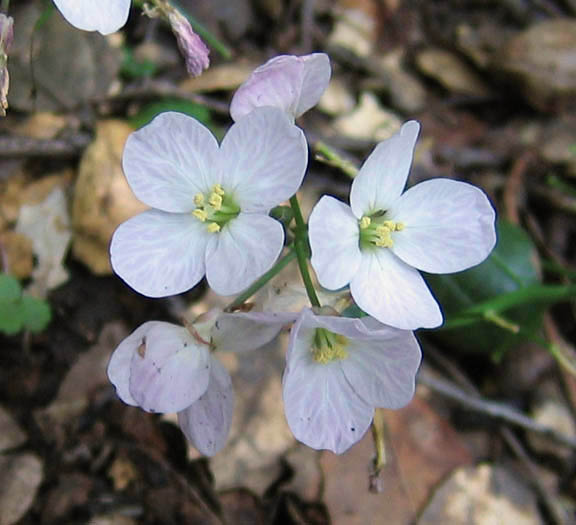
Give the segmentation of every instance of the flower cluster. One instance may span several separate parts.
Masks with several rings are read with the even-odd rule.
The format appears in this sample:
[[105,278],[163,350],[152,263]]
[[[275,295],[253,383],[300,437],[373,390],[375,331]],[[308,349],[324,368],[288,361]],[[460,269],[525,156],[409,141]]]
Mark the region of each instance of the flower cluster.
[[[418,270],[434,273],[458,272],[482,262],[495,245],[494,211],[483,191],[466,183],[445,179],[428,180],[404,191],[420,126],[416,121],[407,122],[395,135],[378,145],[364,163],[352,184],[349,205],[327,195],[319,199],[306,226],[295,196],[306,171],[308,156],[306,138],[294,121],[318,102],[329,81],[331,72],[328,56],[319,53],[301,57],[280,55],[257,69],[237,91],[230,106],[234,123],[220,144],[197,120],[178,113],[164,113],[128,138],[123,158],[124,173],[136,196],[152,208],[123,223],[115,232],[110,246],[112,267],[132,288],[152,298],[178,294],[195,286],[204,276],[212,289],[220,295],[239,294],[231,306],[239,306],[284,266],[286,258],[278,262],[287,238],[284,227],[270,212],[289,198],[294,218],[289,249],[295,253],[312,307],[298,312],[213,312],[184,327],[158,322],[146,322],[118,346],[110,362],[109,375],[122,401],[151,412],[177,412],[182,431],[203,454],[212,455],[224,445],[231,421],[234,398],[230,378],[213,354],[217,351],[241,352],[257,348],[273,339],[284,325],[292,324],[283,380],[283,395],[287,422],[298,440],[312,447],[342,453],[362,437],[370,425],[376,408],[399,409],[412,399],[421,353],[412,329],[437,327],[442,321],[441,310]],[[307,265],[308,245],[311,249],[311,262],[321,286],[329,290],[348,289],[348,296],[367,316],[349,319],[333,308],[320,305]]]

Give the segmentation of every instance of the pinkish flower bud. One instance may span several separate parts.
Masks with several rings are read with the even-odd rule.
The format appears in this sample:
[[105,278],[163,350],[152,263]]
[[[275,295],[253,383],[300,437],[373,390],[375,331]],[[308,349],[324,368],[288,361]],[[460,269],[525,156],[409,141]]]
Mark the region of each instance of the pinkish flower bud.
[[181,52],[184,56],[187,70],[189,74],[195,77],[200,75],[205,69],[209,67],[209,50],[202,40],[193,30],[189,21],[176,9],[170,9],[167,14],[173,32],[177,38],[177,42]]
[[0,115],[5,117],[8,104],[7,99],[7,95],[9,88],[9,75],[7,65],[8,54],[13,41],[13,20],[12,18],[0,13]]

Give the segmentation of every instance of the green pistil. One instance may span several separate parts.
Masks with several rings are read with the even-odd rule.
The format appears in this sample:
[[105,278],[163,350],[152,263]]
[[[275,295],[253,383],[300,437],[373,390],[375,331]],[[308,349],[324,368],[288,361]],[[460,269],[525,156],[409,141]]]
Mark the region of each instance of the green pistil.
[[192,215],[202,222],[206,223],[207,230],[212,233],[218,232],[229,222],[240,214],[240,208],[230,194],[226,194],[220,184],[215,184],[212,188],[210,193],[206,194],[198,193],[194,198],[195,209],[193,210]]
[[347,347],[348,345],[348,338],[339,334],[335,333],[323,328],[317,328],[314,333],[313,344],[311,348],[313,359],[320,364],[326,364],[336,360],[342,360],[348,357]]
[[360,238],[360,247],[363,249],[379,247],[390,248],[393,246],[393,233],[404,230],[404,224],[400,222],[396,222],[385,218],[385,212],[378,212],[369,216],[364,216],[359,220]]

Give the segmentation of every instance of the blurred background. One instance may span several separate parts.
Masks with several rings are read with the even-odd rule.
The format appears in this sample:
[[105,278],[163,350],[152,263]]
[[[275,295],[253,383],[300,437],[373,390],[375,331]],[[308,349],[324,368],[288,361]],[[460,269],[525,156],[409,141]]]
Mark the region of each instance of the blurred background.
[[[190,77],[168,24],[142,15],[142,2],[134,2],[127,25],[112,35],[82,32],[69,25],[49,1],[20,0],[9,3],[15,38],[8,52],[9,90],[0,71],[0,96],[7,96],[8,110],[0,125],[0,525],[81,523],[123,525],[160,523],[299,524],[555,524],[575,522],[576,380],[576,0],[178,0],[178,5],[210,48],[211,67],[197,78]],[[181,321],[227,303],[201,285],[178,297],[151,300],[136,293],[111,273],[108,252],[110,237],[120,222],[145,209],[128,188],[120,164],[126,136],[164,110],[177,110],[196,117],[221,138],[231,123],[228,107],[232,94],[254,68],[277,54],[303,54],[315,51],[329,53],[334,76],[319,105],[298,120],[312,147],[308,175],[299,196],[306,213],[325,192],[346,201],[351,181],[345,166],[358,166],[376,144],[393,134],[405,120],[416,119],[423,125],[409,184],[437,176],[469,181],[486,190],[498,212],[499,244],[488,261],[462,274],[426,277],[444,311],[446,323],[440,330],[418,332],[424,357],[414,402],[398,412],[384,411],[386,462],[382,469],[373,468],[374,442],[370,433],[343,456],[311,450],[295,441],[284,420],[280,388],[286,336],[247,357],[221,356],[233,378],[238,402],[227,448],[209,461],[187,446],[173,416],[153,416],[119,402],[106,376],[107,361],[118,342],[147,320]],[[278,275],[270,290],[286,307],[306,305],[295,266]]]

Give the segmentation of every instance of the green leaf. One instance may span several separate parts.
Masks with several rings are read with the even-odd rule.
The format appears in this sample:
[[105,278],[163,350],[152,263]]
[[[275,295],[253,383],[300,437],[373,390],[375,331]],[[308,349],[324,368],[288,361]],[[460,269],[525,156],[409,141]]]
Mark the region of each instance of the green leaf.
[[46,301],[33,297],[24,295],[22,298],[22,319],[24,328],[32,332],[37,333],[44,330],[51,320],[52,316],[50,306]]
[[134,78],[151,77],[157,72],[157,65],[153,62],[149,60],[144,60],[140,61],[135,59],[133,51],[131,48],[124,48],[123,52],[121,68],[121,74],[132,79]]
[[173,98],[166,98],[159,101],[146,105],[131,119],[131,123],[135,128],[139,128],[149,123],[155,117],[159,114],[168,111],[176,111],[191,116],[208,127],[212,125],[210,110],[204,106],[185,99]]
[[11,302],[19,300],[22,294],[22,290],[20,284],[18,280],[12,276],[7,274],[0,274],[0,302]]
[[540,326],[546,306],[560,295],[565,298],[566,290],[552,290],[548,287],[539,287],[540,278],[536,264],[537,256],[535,248],[529,236],[520,228],[504,221],[497,223],[498,243],[490,257],[481,264],[469,270],[457,274],[443,275],[427,275],[426,279],[443,309],[447,327],[434,332],[434,338],[462,352],[475,352],[500,353],[519,341],[520,336],[504,329],[491,322],[481,320],[482,314],[493,310],[504,311],[503,316],[509,321],[520,326],[524,335],[534,333]]
[[0,302],[0,331],[8,335],[13,335],[21,331],[23,325],[22,316],[22,302],[18,300],[11,302]]

